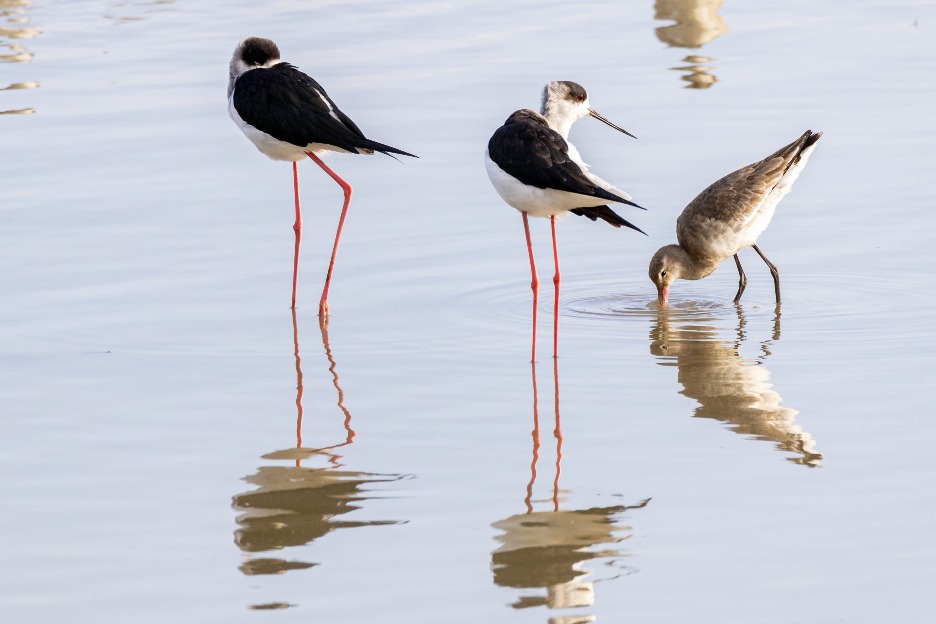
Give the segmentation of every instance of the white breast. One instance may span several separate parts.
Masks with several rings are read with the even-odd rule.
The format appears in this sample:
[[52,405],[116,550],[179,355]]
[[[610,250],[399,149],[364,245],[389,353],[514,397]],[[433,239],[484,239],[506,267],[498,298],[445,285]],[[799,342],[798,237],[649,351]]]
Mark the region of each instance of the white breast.
[[519,211],[526,212],[532,216],[541,217],[556,216],[562,219],[572,208],[597,206],[607,204],[608,200],[552,189],[542,189],[524,184],[504,171],[493,161],[485,149],[485,164],[490,181],[501,197],[506,203]]

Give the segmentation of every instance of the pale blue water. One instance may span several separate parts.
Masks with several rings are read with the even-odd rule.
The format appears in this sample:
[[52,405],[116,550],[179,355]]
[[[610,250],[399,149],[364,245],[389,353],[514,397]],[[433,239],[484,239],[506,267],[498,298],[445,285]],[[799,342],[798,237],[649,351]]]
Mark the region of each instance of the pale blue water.
[[[488,4],[344,3],[18,2],[0,2],[0,111],[21,113],[0,116],[0,502],[4,540],[0,613],[8,622],[213,622],[217,621],[444,622],[929,622],[936,569],[930,383],[935,343],[930,180],[936,161],[934,6],[927,2],[699,4],[707,22],[661,32],[689,3]],[[572,79],[588,88],[594,108],[639,137],[636,142],[586,118],[570,135],[596,173],[627,189],[648,212],[624,211],[649,237],[572,217],[558,226],[563,273],[559,361],[549,359],[552,300],[548,223],[532,222],[541,275],[539,362],[531,369],[529,272],[520,217],[497,198],[483,170],[482,153],[490,133],[516,108],[537,106],[543,82]],[[321,333],[315,311],[341,201],[340,189],[310,162],[301,164],[305,218],[296,345],[289,305],[293,217],[290,167],[259,155],[226,116],[227,63],[237,41],[250,34],[272,37],[287,59],[315,76],[367,135],[421,156],[404,161],[336,155],[328,162],[356,187],[332,289],[330,330]],[[653,250],[671,241],[679,210],[711,181],[790,142],[808,127],[825,133],[809,164],[759,244],[781,270],[783,301],[778,317],[769,274],[754,253],[741,254],[750,283],[739,308],[731,304],[737,277],[730,263],[702,282],[676,284],[670,314],[656,313],[646,267]]]

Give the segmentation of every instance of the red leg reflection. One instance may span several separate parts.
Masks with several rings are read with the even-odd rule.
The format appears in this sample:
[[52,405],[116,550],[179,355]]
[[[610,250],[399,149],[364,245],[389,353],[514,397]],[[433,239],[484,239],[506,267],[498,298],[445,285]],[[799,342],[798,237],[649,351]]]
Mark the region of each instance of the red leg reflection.
[[323,345],[327,359],[329,363],[329,371],[332,375],[333,380],[333,384],[337,392],[337,405],[344,415],[344,426],[346,433],[346,439],[344,443],[335,446],[334,448],[351,444],[357,434],[351,427],[352,414],[344,404],[345,395],[343,390],[340,385],[339,378],[336,367],[336,362],[332,354],[328,334],[327,323],[320,320],[320,327]]
[[[292,307],[292,315],[294,346],[295,367],[297,376],[297,393],[296,397],[297,415],[296,436],[297,438],[296,447],[301,449],[303,444],[302,431],[304,411],[302,401],[304,389],[303,380],[303,375],[301,367],[301,360],[299,348],[299,339],[297,318],[295,306]],[[297,467],[301,467],[301,460],[298,456],[295,461]],[[298,240],[297,242],[297,251],[298,249]]]
[[[533,396],[533,422],[534,426],[531,435],[533,444],[532,449],[532,459],[530,469],[530,479],[527,485],[524,502],[528,513],[533,513],[533,492],[537,475],[537,469],[540,447],[540,430],[538,408],[538,388],[536,372],[536,365],[534,361],[531,365]],[[555,472],[552,495],[553,511],[559,511],[560,505],[560,485],[563,438],[561,429],[559,376],[558,365],[558,359],[554,358],[553,362],[554,384],[554,411],[555,423],[553,433],[556,440],[556,453]]]
[[[337,444],[318,448],[311,452],[321,452],[339,448],[353,443],[356,433],[351,426],[352,416],[349,410],[344,404],[345,394],[340,384],[336,362],[333,356],[329,341],[327,327],[324,322],[320,322],[322,342],[329,365],[328,369],[332,376],[332,381],[337,393],[337,405],[344,415],[343,425],[346,433],[345,441]],[[296,434],[296,448],[303,449],[303,432],[304,410],[303,405],[304,385],[301,364],[299,332],[297,314],[294,308],[292,314],[295,366],[297,378],[297,386],[296,403],[297,411]],[[330,459],[331,463],[337,463],[340,458],[336,455],[331,455]],[[296,458],[296,466],[301,468],[301,458]]]
[[556,451],[556,468],[553,486],[553,502],[555,511],[559,511],[559,486],[561,471],[562,449],[563,439],[561,429],[560,406],[560,397],[558,363],[558,359],[554,358],[553,362],[554,374],[554,384],[555,392],[554,396],[555,424],[554,434],[557,442]]
[[533,509],[532,503],[533,489],[537,474],[537,464],[539,456],[540,440],[540,434],[538,412],[538,395],[536,373],[536,363],[531,361],[533,396],[533,416],[534,426],[531,432],[533,443],[530,480],[527,486],[527,494],[524,500],[527,509],[527,513],[532,513]]

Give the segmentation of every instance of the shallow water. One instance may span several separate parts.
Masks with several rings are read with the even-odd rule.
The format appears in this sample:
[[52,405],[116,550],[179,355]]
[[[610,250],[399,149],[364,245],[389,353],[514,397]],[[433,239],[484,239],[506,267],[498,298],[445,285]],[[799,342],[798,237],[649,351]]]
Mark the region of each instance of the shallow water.
[[[5,621],[573,622],[929,621],[936,574],[930,380],[936,332],[929,228],[936,147],[934,7],[924,2],[655,3],[516,4],[324,3],[55,2],[0,0],[0,112],[0,120],[3,190],[0,205],[0,496],[6,547],[0,578],[0,611]],[[520,218],[491,189],[480,158],[488,137],[513,109],[536,106],[544,81],[569,78],[587,86],[595,109],[639,137],[637,142],[586,119],[570,135],[597,173],[627,189],[648,212],[624,211],[649,237],[572,217],[558,226],[563,273],[558,361],[549,358],[553,316],[549,231],[545,220],[532,221],[541,279],[538,361],[531,366],[529,272]],[[324,332],[314,314],[341,200],[341,191],[310,162],[301,167],[305,219],[298,315],[289,313],[293,217],[290,167],[262,157],[228,120],[224,96],[230,51],[248,33],[273,37],[287,59],[315,76],[369,136],[420,155],[419,161],[334,155],[328,162],[356,187],[330,298],[332,319]],[[670,311],[657,311],[645,267],[655,248],[671,241],[680,208],[710,182],[792,140],[808,127],[825,132],[809,164],[759,244],[781,271],[783,304],[776,307],[770,275],[754,253],[741,254],[750,281],[739,306],[731,303],[738,280],[730,262],[702,282],[676,284]]]

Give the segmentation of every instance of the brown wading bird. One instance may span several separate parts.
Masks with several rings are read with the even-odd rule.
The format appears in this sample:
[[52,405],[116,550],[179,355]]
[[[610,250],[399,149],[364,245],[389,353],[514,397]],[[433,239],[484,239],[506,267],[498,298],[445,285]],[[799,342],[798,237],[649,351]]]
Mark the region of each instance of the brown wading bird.
[[733,256],[739,273],[739,287],[733,302],[738,302],[748,282],[738,256],[740,249],[752,247],[769,267],[774,281],[776,301],[780,303],[779,271],[756,245],[757,238],[768,226],[780,201],[790,191],[822,133],[806,131],[800,138],[764,159],[729,174],[708,187],[689,203],[677,220],[676,230],[678,243],[662,247],[651,258],[648,275],[657,288],[659,305],[666,305],[671,284],[678,278],[696,280],[708,276],[726,259]]

